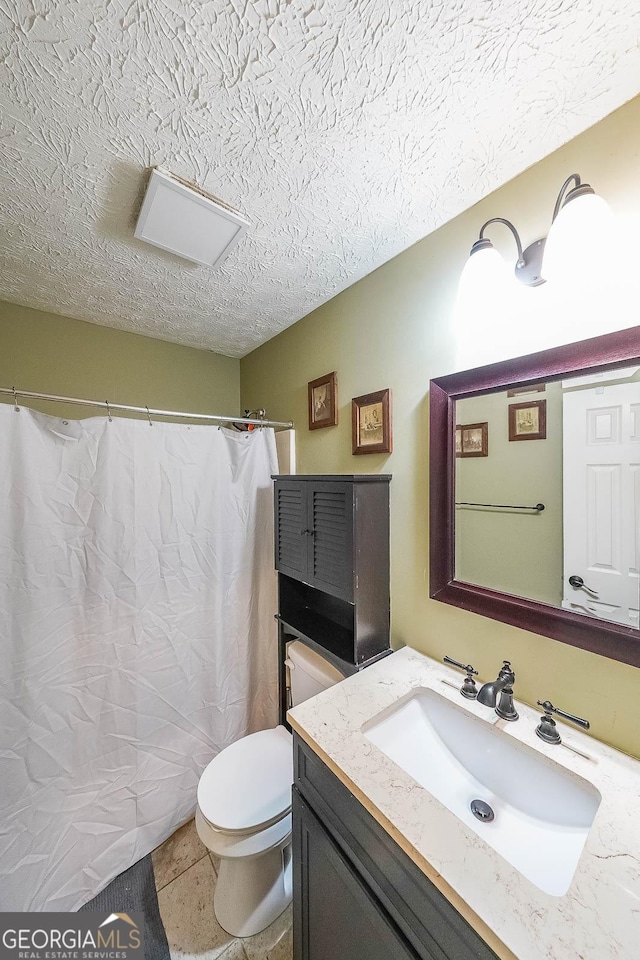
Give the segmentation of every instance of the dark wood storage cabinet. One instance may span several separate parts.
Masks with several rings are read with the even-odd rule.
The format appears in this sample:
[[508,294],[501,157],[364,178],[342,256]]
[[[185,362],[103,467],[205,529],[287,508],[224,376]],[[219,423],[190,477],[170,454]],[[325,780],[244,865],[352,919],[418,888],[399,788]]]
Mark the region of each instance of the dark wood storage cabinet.
[[276,568],[279,572],[338,598],[363,605],[372,600],[377,588],[389,592],[389,475],[338,476],[315,476],[275,477],[275,550]]
[[[363,510],[358,511],[358,491],[355,482],[314,478],[276,481],[276,541],[275,545],[276,569],[280,572],[347,601],[353,601],[355,592],[354,532]],[[369,513],[365,504],[364,513]]]
[[279,621],[291,635],[301,637],[330,657],[344,673],[353,672],[388,652],[390,611],[389,582],[389,475],[287,476],[275,476],[275,561],[279,576]]
[[297,735],[294,739],[293,833],[294,960],[497,960],[497,956],[349,791]]

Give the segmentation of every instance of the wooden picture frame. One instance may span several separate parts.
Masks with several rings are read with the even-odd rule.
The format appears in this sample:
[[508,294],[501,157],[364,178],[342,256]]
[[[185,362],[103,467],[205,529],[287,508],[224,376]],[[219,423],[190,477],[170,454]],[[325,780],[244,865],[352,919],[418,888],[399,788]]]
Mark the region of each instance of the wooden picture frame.
[[546,400],[538,400],[509,405],[509,441],[546,440]]
[[376,453],[392,453],[391,398],[391,392],[388,388],[383,390],[360,396],[352,399],[352,455],[358,455]]
[[546,384],[540,382],[539,384],[527,385],[510,389],[507,392],[507,397],[512,398],[523,395],[545,392]]
[[338,425],[337,371],[333,371],[308,383],[308,403],[309,429],[313,430]]
[[467,458],[488,457],[488,422],[479,422],[479,423],[456,425],[456,457],[461,458]]
[[640,630],[632,625],[601,620],[570,610],[457,580],[455,574],[455,517],[456,513],[454,435],[456,403],[460,400],[508,389],[536,381],[548,383],[580,375],[584,376],[640,363],[640,326],[502,362],[441,377],[430,382],[430,452],[430,572],[429,597],[476,614],[515,626],[591,652],[603,657],[640,667]]

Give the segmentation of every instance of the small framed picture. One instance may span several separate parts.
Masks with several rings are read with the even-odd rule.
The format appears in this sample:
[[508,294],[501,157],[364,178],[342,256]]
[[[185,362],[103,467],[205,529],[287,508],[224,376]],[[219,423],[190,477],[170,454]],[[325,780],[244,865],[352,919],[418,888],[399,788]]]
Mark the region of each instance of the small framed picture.
[[481,422],[472,424],[456,425],[456,456],[461,458],[482,457],[488,457],[488,422]]
[[308,395],[309,429],[312,430],[337,425],[338,421],[337,375],[335,371],[308,383]]
[[536,440],[546,439],[546,400],[538,400],[509,405],[509,441]]
[[392,453],[391,402],[391,389],[386,389],[352,399],[352,453],[355,455],[373,453]]
[[535,385],[523,386],[507,390],[507,397],[510,398],[535,393],[545,392],[545,384],[533,384]]

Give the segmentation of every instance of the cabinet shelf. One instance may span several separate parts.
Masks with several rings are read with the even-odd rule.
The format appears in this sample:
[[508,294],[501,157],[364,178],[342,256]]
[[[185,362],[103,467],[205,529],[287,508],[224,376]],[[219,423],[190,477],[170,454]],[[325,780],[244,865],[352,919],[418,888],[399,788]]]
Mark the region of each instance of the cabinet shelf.
[[281,621],[302,638],[312,640],[320,647],[328,652],[332,653],[344,663],[351,665],[355,668],[353,650],[353,632],[319,614],[309,611],[299,610],[294,617],[289,615],[286,620],[280,616]]
[[[323,639],[314,639],[305,632],[300,626],[288,623],[279,616],[275,618],[277,619],[285,635],[284,638],[285,643],[292,639],[300,639],[308,646],[313,649],[335,666],[346,676],[358,672],[357,667],[347,659],[327,646]],[[314,633],[317,638],[318,635],[316,631],[312,630]]]

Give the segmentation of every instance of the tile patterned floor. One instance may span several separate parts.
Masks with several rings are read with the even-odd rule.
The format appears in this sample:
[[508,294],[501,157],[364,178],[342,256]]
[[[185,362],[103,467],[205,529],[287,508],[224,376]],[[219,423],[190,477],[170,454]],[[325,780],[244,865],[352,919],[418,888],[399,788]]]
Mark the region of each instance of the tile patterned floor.
[[292,920],[290,907],[263,932],[252,937],[240,939],[231,937],[218,924],[213,911],[213,898],[217,874],[217,859],[201,844],[192,819],[152,853],[160,911],[168,939],[172,960],[269,960],[292,960]]

